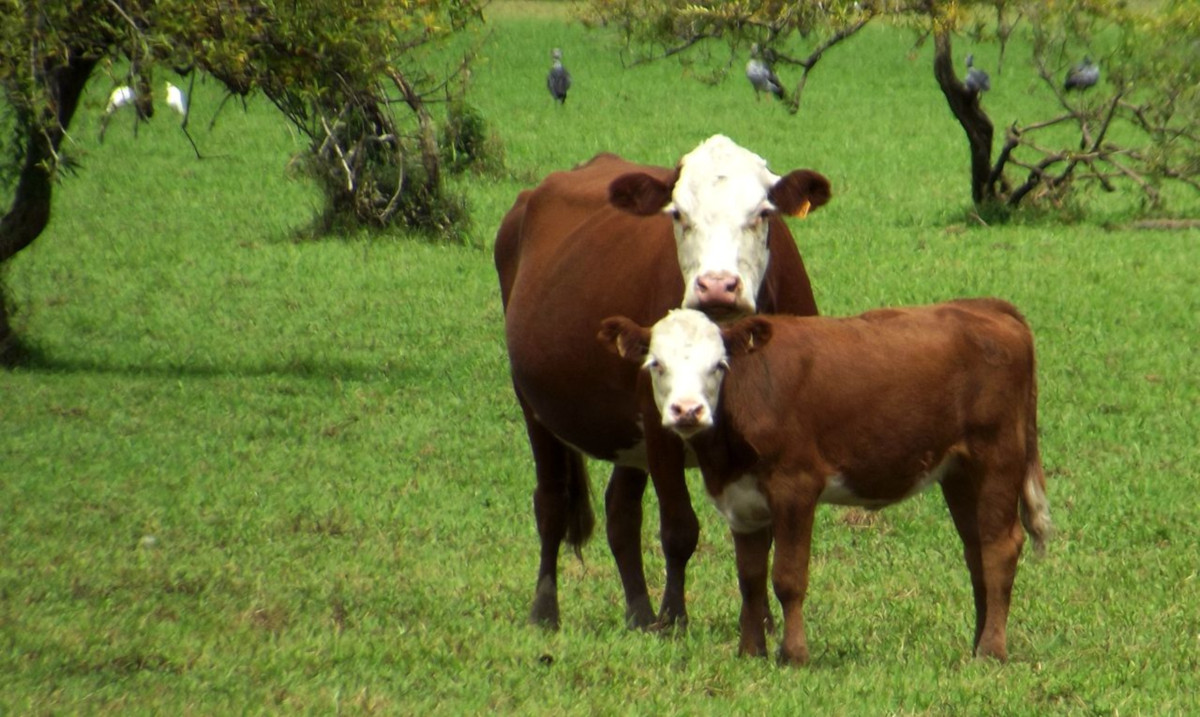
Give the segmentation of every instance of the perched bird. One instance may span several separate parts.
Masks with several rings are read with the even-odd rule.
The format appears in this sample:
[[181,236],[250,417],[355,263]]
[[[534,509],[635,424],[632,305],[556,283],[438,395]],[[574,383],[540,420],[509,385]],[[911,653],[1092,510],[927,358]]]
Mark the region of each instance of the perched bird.
[[990,79],[988,74],[984,71],[975,67],[973,54],[967,54],[966,61],[967,73],[964,83],[968,91],[973,94],[977,94],[990,90]]
[[1064,84],[1064,89],[1068,91],[1073,90],[1082,91],[1097,84],[1100,74],[1099,67],[1086,55],[1083,61],[1069,69]]
[[167,81],[166,86],[167,105],[175,110],[182,116],[186,117],[188,112],[187,99],[183,91],[178,87]]
[[567,93],[571,85],[571,76],[562,63],[562,51],[556,47],[551,54],[553,62],[547,77],[547,86],[553,98],[561,104],[565,104]]
[[746,66],[746,76],[755,90],[756,98],[761,99],[761,92],[769,92],[779,99],[784,99],[785,95],[782,83],[767,63],[760,56],[759,47],[756,43],[751,46],[751,56]]

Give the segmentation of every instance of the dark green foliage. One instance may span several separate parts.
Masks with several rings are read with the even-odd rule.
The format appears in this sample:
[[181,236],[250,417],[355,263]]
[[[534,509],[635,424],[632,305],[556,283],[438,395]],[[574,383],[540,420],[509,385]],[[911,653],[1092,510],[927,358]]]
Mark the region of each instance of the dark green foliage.
[[[404,232],[414,232],[434,239],[458,243],[465,241],[471,226],[465,198],[460,193],[428,182],[428,173],[411,141],[401,141],[398,148],[386,147],[363,153],[357,175],[363,184],[352,191],[347,187],[347,175],[338,164],[325,161],[314,155],[305,155],[302,164],[304,174],[312,178],[322,190],[323,205],[313,224],[302,233],[311,239],[333,234],[352,233],[358,228],[394,235]],[[386,213],[387,221],[377,219]]]
[[503,170],[504,161],[502,144],[499,139],[491,130],[481,111],[463,99],[455,99],[448,104],[446,121],[443,126],[440,144],[444,166],[449,173],[458,174],[468,171],[484,174],[494,174]]

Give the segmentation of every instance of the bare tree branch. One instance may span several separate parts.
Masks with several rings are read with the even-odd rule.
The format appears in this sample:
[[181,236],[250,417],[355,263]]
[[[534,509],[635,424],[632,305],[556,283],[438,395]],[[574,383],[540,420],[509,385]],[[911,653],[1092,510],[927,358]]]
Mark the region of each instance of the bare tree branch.
[[354,173],[351,169],[344,153],[341,147],[325,117],[323,116],[319,119],[326,133],[326,140],[322,143],[319,153],[321,153],[328,147],[332,147],[340,161],[346,175],[346,183],[347,191],[353,193],[355,184],[354,181]]
[[855,22],[840,29],[828,38],[804,59],[796,59],[783,55],[777,55],[777,60],[786,63],[799,65],[804,68],[788,103],[789,111],[794,114],[798,111],[802,95],[810,73],[827,51],[854,35],[869,23],[875,16],[873,11],[868,11]]

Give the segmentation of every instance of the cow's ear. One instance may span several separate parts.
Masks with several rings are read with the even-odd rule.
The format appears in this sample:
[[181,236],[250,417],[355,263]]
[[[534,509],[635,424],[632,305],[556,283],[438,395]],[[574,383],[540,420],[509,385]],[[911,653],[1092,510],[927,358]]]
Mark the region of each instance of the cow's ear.
[[772,326],[768,320],[759,316],[750,316],[722,329],[722,335],[728,357],[734,357],[752,353],[768,343],[772,336]]
[[768,195],[771,202],[783,213],[802,218],[810,211],[826,204],[831,197],[831,187],[827,178],[815,171],[804,169],[794,171],[783,177],[770,188]]
[[650,331],[640,326],[624,316],[607,318],[602,322],[600,331],[597,336],[598,340],[610,350],[629,362],[641,363],[647,354],[650,338]]
[[679,176],[677,170],[668,183],[649,174],[641,172],[628,173],[617,177],[609,184],[609,202],[614,206],[627,212],[641,216],[650,216],[660,213],[671,201],[675,182]]

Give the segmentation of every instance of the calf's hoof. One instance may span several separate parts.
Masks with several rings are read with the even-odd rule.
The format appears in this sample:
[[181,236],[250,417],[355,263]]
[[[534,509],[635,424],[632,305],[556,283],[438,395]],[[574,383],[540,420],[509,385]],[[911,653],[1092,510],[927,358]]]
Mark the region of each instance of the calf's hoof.
[[778,663],[783,666],[805,666],[809,661],[809,652],[807,647],[789,649],[785,646],[781,646],[778,655]]
[[1005,646],[985,646],[981,644],[975,651],[975,658],[980,661],[987,660],[994,660],[1003,663],[1007,663],[1007,651]]
[[757,639],[743,640],[739,643],[738,654],[741,657],[766,657],[768,652],[764,638],[760,640]]

